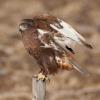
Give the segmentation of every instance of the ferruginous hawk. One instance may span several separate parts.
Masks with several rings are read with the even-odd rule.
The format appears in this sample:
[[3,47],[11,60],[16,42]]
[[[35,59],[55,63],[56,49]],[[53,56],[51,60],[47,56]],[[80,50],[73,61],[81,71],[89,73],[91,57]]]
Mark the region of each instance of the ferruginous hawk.
[[35,16],[31,19],[23,19],[20,25],[19,24],[19,29],[22,35],[22,39],[25,47],[31,56],[35,58],[37,62],[38,63],[41,70],[42,74],[46,75],[51,74],[55,74],[59,69],[63,69],[70,70],[74,68],[78,71],[82,73],[86,73],[85,72],[80,66],[78,66],[74,60],[74,54],[75,56],[74,47],[77,44],[79,44],[88,48],[92,49],[92,46],[86,42],[85,38],[81,35],[69,25],[69,24],[62,20],[56,17],[49,15],[43,14],[45,15]]

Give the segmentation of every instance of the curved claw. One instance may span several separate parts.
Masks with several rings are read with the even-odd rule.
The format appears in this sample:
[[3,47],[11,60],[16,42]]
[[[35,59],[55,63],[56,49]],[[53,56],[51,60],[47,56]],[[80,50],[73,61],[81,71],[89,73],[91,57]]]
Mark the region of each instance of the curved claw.
[[37,81],[42,80],[43,81],[47,80],[50,81],[50,80],[46,75],[41,72],[37,75],[34,76],[37,77]]

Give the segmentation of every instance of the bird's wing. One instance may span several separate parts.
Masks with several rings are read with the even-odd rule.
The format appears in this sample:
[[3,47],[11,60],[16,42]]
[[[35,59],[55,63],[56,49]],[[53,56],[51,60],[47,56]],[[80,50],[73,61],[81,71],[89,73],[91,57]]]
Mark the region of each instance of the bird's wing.
[[[52,33],[48,31],[41,29],[37,29],[37,30],[39,34],[38,39],[39,37],[39,40],[45,45],[41,47],[50,48],[51,47],[52,48],[59,51],[63,51],[62,50],[68,53],[73,53],[74,55],[74,51],[71,49],[73,48],[71,48],[67,45],[68,43],[67,44],[68,40],[68,38],[66,41],[65,37],[59,37],[52,35]],[[45,39],[44,40],[44,38],[45,38]],[[70,40],[69,39],[69,41],[70,41]]]
[[[40,34],[38,35],[39,39],[44,44],[44,46],[42,46],[43,48],[53,48],[54,50],[61,50],[61,51],[63,50],[63,51],[66,51],[67,53],[73,53],[74,51],[72,51],[72,49],[67,46],[67,47],[65,46],[68,41],[68,40],[65,39],[64,37],[57,37],[55,36],[53,37],[52,34],[51,35],[50,32],[42,29],[37,29],[38,32]],[[69,59],[69,62],[71,65],[73,65],[73,68],[76,69],[77,71],[80,72],[81,74],[84,74],[87,75],[88,73],[87,71],[80,67],[75,61]],[[43,37],[47,36],[46,34],[48,34],[51,37],[49,41],[50,41],[50,43],[47,43],[47,41],[46,40],[43,40]],[[48,39],[48,37],[46,37]],[[57,38],[57,40],[56,39]],[[70,49],[70,50],[69,50]],[[69,51],[70,51],[70,52]]]
[[[58,38],[58,37],[55,37],[56,41],[58,40],[59,41],[59,39],[61,40],[62,38],[63,37],[64,40],[66,41],[64,43],[66,42],[66,45],[70,45],[71,46],[73,45],[73,43],[78,43],[79,44],[85,45],[86,47],[88,47],[88,48],[92,48],[92,46],[86,42],[85,38],[81,35],[68,24],[65,22],[59,19],[57,19],[58,20],[58,23],[53,23],[53,24],[50,24],[51,27],[62,35],[61,39],[60,39],[60,37]],[[63,44],[63,41],[62,44]],[[60,41],[61,42],[61,41]]]

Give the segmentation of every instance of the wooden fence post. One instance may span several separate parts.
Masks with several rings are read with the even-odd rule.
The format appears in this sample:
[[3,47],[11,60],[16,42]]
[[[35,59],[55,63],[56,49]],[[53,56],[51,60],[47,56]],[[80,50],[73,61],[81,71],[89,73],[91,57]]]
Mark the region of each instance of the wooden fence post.
[[40,80],[42,79],[38,80],[37,77],[33,77],[32,80],[32,100],[45,100],[46,94],[46,81],[44,80]]

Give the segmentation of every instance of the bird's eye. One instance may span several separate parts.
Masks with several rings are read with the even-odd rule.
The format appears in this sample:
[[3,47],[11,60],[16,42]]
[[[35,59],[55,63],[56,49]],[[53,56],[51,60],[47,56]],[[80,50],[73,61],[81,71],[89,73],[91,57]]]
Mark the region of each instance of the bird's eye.
[[28,28],[29,25],[27,24],[23,24],[24,29],[25,28]]
[[33,20],[31,19],[23,19],[21,24],[19,26],[19,31],[23,32],[24,31],[32,27],[33,27],[34,23],[33,25]]
[[19,25],[19,29],[20,31],[24,31],[32,27],[32,25],[27,23],[23,23]]

